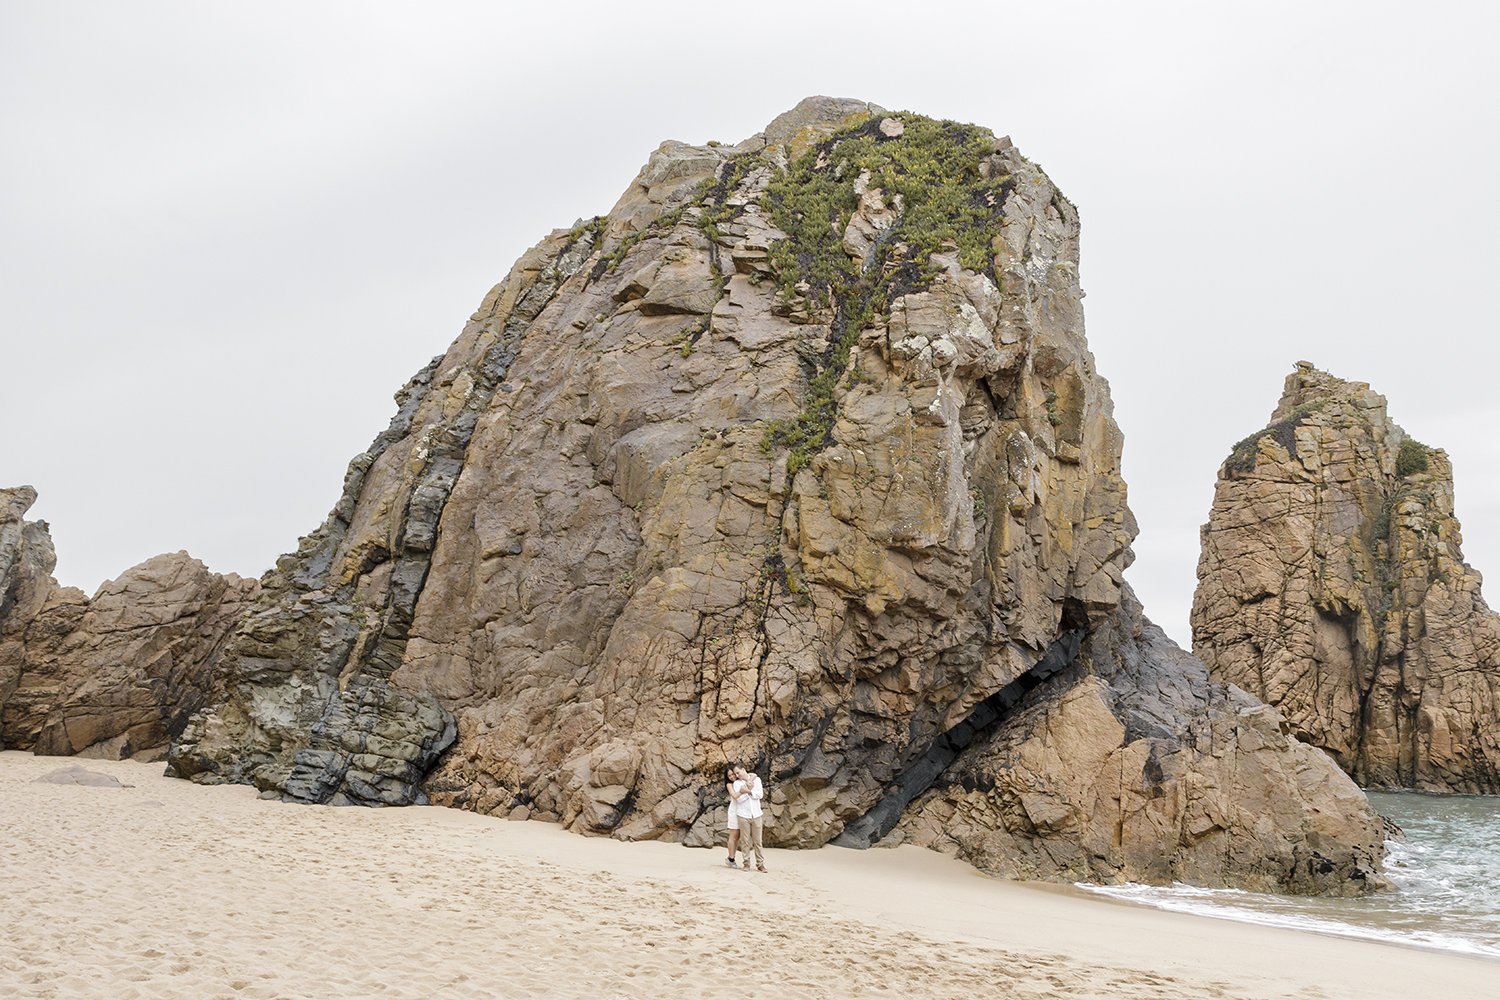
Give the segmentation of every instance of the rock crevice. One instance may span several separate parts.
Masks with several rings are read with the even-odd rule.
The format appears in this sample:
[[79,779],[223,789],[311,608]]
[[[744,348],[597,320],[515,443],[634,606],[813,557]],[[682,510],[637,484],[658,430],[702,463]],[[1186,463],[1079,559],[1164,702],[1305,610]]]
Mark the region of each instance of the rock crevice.
[[1035,666],[983,700],[956,725],[940,734],[933,743],[892,781],[890,791],[868,812],[847,824],[833,843],[845,847],[867,848],[885,838],[899,823],[911,802],[938,782],[957,757],[973,743],[985,740],[1005,722],[1009,714],[1029,692],[1056,674],[1073,665],[1087,634],[1087,620],[1065,607],[1062,633],[1051,645]]

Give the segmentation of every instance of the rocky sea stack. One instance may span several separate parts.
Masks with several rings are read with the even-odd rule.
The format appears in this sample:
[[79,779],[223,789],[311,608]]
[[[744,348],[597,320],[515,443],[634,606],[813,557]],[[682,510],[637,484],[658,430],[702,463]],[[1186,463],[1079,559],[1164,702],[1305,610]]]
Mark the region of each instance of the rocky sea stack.
[[1148,622],[1122,580],[1136,529],[1119,471],[1122,438],[1083,335],[1076,210],[1039,169],[987,130],[842,100],[812,97],[739,145],[663,143],[609,214],[548,235],[491,291],[456,342],[401,390],[393,423],[351,464],[330,518],[275,566],[221,659],[225,696],[189,723],[170,753],[170,773],[203,781],[252,782],[267,794],[311,802],[390,804],[428,801],[499,815],[555,820],[579,832],[710,844],[722,823],[725,760],[747,761],[768,777],[773,845],[909,843],[950,850],[989,870],[1028,878],[1169,881],[1349,895],[1382,885],[1383,828],[1356,787],[1323,753],[1289,738],[1277,712],[1222,684]]
[[1467,793],[1500,794],[1500,618],[1486,606],[1480,592],[1481,576],[1463,560],[1451,465],[1445,452],[1418,443],[1388,418],[1386,400],[1364,383],[1343,381],[1304,362],[1290,375],[1269,426],[1239,443],[1221,468],[1210,519],[1203,529],[1198,588],[1192,614],[1194,649],[1218,678],[1244,688],[1279,708],[1300,739],[1325,750],[1362,785]]

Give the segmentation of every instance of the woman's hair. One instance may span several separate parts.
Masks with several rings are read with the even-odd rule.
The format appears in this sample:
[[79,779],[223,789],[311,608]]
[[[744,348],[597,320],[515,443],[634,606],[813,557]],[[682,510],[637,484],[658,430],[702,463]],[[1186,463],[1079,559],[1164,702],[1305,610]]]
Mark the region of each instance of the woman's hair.
[[732,763],[726,763],[725,776],[726,783],[732,783],[734,780],[734,773],[737,769],[738,765]]

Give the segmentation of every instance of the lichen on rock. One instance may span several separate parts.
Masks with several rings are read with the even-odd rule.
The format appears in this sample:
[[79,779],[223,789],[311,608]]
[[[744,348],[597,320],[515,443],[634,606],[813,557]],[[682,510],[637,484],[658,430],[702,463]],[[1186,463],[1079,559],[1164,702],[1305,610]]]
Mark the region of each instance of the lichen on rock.
[[1221,680],[1234,683],[1281,709],[1298,738],[1323,749],[1363,785],[1500,794],[1500,618],[1488,609],[1480,593],[1480,575],[1463,560],[1450,463],[1445,453],[1418,443],[1388,418],[1386,400],[1364,383],[1345,381],[1302,362],[1289,377],[1269,427],[1240,443],[1221,469],[1209,522],[1204,526],[1192,620],[1195,651]]

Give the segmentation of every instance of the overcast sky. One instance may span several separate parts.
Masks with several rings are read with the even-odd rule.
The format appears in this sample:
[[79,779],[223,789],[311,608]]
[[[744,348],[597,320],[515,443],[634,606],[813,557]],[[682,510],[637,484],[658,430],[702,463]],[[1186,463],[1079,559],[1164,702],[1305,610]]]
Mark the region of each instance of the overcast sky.
[[1130,578],[1153,616],[1184,644],[1199,541],[1218,465],[1233,442],[1264,424],[1295,361],[1305,359],[1387,394],[1396,421],[1453,457],[1469,562],[1500,575],[1500,342],[1491,311],[1500,263],[1498,6],[1488,3],[1063,3],[655,4],[93,3],[0,1],[0,485],[34,484],[59,551],[58,579],[88,589],[155,553],[185,548],[217,570],[257,576],[323,518],[338,496],[345,465],[390,419],[393,391],[452,340],[489,287],[546,231],[607,210],[661,139],[739,141],[808,94],[846,95],[1009,133],[1081,208],[1088,335],[1126,435],[1125,473],[1141,528]]

